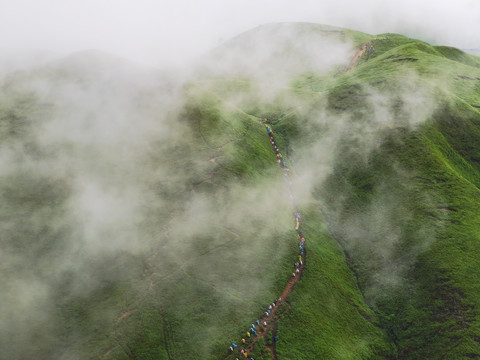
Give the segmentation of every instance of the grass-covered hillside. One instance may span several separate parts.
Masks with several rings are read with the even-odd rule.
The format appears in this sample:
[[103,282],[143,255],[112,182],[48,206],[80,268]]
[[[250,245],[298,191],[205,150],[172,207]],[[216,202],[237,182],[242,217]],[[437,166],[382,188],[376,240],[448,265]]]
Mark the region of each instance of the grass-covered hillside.
[[[262,119],[268,116],[277,144],[290,169],[296,202],[302,214],[301,230],[306,239],[306,262],[302,277],[278,312],[281,316],[267,335],[256,343],[250,356],[256,359],[464,359],[480,357],[479,218],[476,210],[480,201],[480,59],[453,48],[436,46],[395,34],[372,35],[318,24],[266,24],[236,37],[207,56],[186,82],[177,82],[175,74],[144,69],[100,52],[81,52],[33,69],[11,73],[0,83],[0,288],[0,359],[235,359],[251,323],[262,316],[266,307],[281,294],[298,258],[294,213]],[[233,354],[227,349],[233,341],[240,346]]]
[[478,194],[478,136],[480,128],[480,60],[453,48],[431,46],[423,42],[392,34],[382,34],[371,38],[364,53],[353,70],[328,76],[307,73],[294,83],[296,93],[312,105],[279,117],[277,127],[291,135],[290,127],[295,126],[296,134],[290,141],[292,155],[302,167],[316,174],[315,167],[328,170],[309,183],[328,223],[330,232],[342,246],[366,301],[379,317],[383,328],[396,348],[396,357],[403,359],[464,359],[480,357],[478,322],[479,294],[477,285],[478,221],[476,213]]

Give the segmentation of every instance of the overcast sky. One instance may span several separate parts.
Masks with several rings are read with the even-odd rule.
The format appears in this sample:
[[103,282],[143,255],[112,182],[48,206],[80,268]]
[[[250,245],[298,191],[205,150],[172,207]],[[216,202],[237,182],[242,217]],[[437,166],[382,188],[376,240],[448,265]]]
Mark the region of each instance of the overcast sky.
[[306,21],[350,28],[370,33],[397,32],[419,38],[428,42],[464,48],[480,48],[480,1],[476,0],[252,0],[24,0],[0,0],[0,48],[32,48],[53,50],[66,53],[86,49],[100,49],[144,63],[159,65],[182,63],[205,52],[239,33],[264,23],[292,21]]

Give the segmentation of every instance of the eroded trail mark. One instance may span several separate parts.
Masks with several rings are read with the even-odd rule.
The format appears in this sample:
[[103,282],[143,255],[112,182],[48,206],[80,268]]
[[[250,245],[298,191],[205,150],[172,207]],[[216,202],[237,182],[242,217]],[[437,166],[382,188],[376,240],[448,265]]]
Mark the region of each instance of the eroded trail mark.
[[355,54],[346,70],[347,71],[352,70],[356,65],[360,57],[366,52],[367,48],[367,43],[363,43],[360,50]]

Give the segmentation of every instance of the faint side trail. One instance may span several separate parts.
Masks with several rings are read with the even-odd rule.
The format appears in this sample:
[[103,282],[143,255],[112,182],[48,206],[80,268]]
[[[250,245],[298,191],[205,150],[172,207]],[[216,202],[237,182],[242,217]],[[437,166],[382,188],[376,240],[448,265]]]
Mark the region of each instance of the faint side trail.
[[162,308],[159,308],[158,311],[161,317],[162,317],[163,325],[163,329],[162,329],[165,348],[165,349],[167,353],[168,360],[173,360],[173,358],[171,355],[168,344],[169,339],[168,336],[168,328],[166,320],[165,314]]

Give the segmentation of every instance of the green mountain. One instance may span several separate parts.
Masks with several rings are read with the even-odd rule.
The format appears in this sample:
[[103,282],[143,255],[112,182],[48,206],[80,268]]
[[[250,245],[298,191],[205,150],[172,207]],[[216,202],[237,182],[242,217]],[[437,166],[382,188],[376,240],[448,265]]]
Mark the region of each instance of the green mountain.
[[[0,86],[0,211],[1,225],[0,359],[235,359],[243,347],[256,359],[468,359],[480,357],[479,218],[476,209],[480,199],[480,59],[454,48],[431,45],[396,34],[371,35],[344,29],[305,23],[266,24],[240,35],[205,56],[189,77],[135,66],[121,59],[95,51],[80,52],[40,67],[8,74]],[[306,263],[300,278],[262,338],[241,343],[251,325],[283,291],[299,258],[294,216],[282,174],[262,120],[267,117],[275,135],[275,141],[291,172],[292,190],[301,215],[301,230],[306,239]],[[232,352],[228,349],[232,342],[239,346]]]

